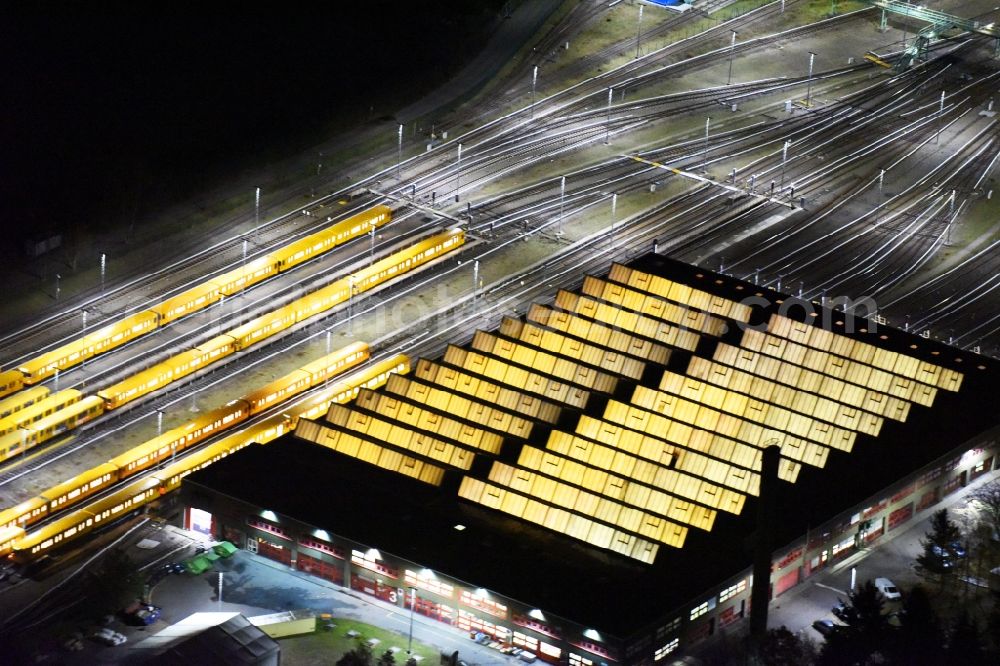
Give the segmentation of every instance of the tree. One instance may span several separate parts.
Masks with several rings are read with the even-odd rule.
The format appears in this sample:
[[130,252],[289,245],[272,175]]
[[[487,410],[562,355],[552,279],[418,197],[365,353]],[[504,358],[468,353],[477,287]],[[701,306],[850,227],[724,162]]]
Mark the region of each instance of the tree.
[[951,544],[961,539],[961,532],[955,523],[950,520],[946,509],[941,509],[933,514],[931,521],[931,528],[920,541],[924,551],[917,557],[917,562],[922,571],[929,573],[942,575],[942,581],[944,576],[952,572],[953,560],[950,554]]
[[848,625],[828,636],[816,664],[823,666],[838,666],[850,664],[866,664],[883,663],[889,648],[889,642],[892,635],[883,611],[885,599],[871,580],[867,580],[854,592],[848,595],[855,619]]
[[882,633],[887,625],[883,612],[885,600],[882,594],[875,586],[873,580],[868,579],[858,589],[850,594],[849,598],[857,618],[853,624],[860,632],[871,635],[878,635]]
[[411,655],[405,662],[405,666],[417,666],[418,662],[415,657]]
[[143,582],[139,571],[135,564],[125,552],[119,549],[113,549],[107,554],[96,570],[92,572],[85,595],[88,600],[88,607],[100,614],[117,612],[142,594]]
[[377,660],[377,666],[395,666],[396,662],[394,653],[390,650],[386,650]]
[[973,500],[974,504],[982,516],[984,521],[989,524],[992,529],[993,534],[1000,537],[1000,478],[990,482],[969,493],[969,498]]
[[991,639],[992,645],[989,653],[995,657],[994,661],[1000,661],[1000,600],[995,600],[991,611],[986,620],[986,636]]
[[373,662],[373,657],[371,647],[367,642],[362,640],[355,648],[345,653],[341,659],[336,662],[337,666],[372,666]]
[[922,586],[918,585],[913,587],[903,602],[903,610],[899,627],[892,643],[891,651],[894,663],[916,666],[936,666],[944,662],[943,646],[944,638],[940,622],[933,608],[927,592]]
[[950,633],[946,657],[946,663],[959,664],[966,666],[985,666],[986,660],[983,642],[978,626],[969,615],[967,610],[963,608],[955,620]]
[[815,657],[813,645],[803,641],[784,626],[774,629],[770,629],[763,638],[758,649],[759,663],[769,666],[800,666],[811,663]]
[[823,644],[821,651],[815,662],[816,666],[848,666],[858,664],[866,664],[872,661],[870,653],[857,641],[853,639],[851,632],[846,630],[836,632],[828,636]]

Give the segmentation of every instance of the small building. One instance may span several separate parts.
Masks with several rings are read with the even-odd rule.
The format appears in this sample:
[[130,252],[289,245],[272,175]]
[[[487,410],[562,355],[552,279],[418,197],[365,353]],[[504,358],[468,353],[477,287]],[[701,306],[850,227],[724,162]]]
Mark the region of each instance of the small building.
[[154,656],[145,662],[159,666],[190,666],[194,664],[212,664],[216,666],[280,666],[280,645],[240,613],[213,612],[209,613],[196,613],[137,644],[133,650],[149,650]]

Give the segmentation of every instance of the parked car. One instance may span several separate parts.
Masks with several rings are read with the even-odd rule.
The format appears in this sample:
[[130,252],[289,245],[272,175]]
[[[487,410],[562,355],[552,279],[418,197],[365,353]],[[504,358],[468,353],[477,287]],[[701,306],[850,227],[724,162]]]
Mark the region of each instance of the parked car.
[[955,565],[951,551],[932,544],[931,549],[932,554],[938,559],[937,567],[940,573],[952,569]]
[[890,579],[881,577],[875,579],[874,583],[879,592],[884,596],[886,600],[893,600],[900,599],[902,595],[900,591]]
[[151,625],[161,616],[161,608],[153,605],[138,602],[134,602],[123,610],[123,614],[128,623],[134,625]]
[[96,641],[108,646],[117,646],[125,643],[128,639],[122,634],[114,631],[108,628],[102,628],[93,633],[92,638]]
[[967,557],[967,551],[965,547],[958,541],[954,541],[948,545],[947,550],[950,551],[951,555],[959,559]]
[[841,630],[843,625],[839,625],[828,619],[821,619],[813,622],[812,627],[821,634],[824,638],[828,637]]
[[848,625],[853,624],[858,620],[858,615],[856,609],[851,605],[847,604],[842,600],[838,598],[838,604],[831,609],[834,616]]

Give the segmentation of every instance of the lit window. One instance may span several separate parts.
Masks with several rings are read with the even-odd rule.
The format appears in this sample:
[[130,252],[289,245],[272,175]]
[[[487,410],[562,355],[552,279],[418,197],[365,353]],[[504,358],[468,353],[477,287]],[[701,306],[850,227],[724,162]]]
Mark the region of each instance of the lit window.
[[719,602],[724,602],[733,597],[743,592],[746,588],[746,578],[737,583],[721,591],[719,595]]
[[713,597],[692,609],[690,613],[690,620],[693,620],[703,615],[709,611],[715,609],[715,597]]
[[677,649],[679,645],[679,638],[674,638],[663,646],[657,649],[654,654],[654,660],[660,660],[670,653]]

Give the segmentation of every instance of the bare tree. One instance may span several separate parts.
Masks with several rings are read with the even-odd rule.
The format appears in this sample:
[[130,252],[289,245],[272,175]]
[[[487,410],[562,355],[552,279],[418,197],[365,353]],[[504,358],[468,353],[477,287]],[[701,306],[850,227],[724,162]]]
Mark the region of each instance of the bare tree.
[[1000,536],[1000,478],[990,482],[969,493],[969,498],[974,502],[982,517],[991,527],[994,535]]

